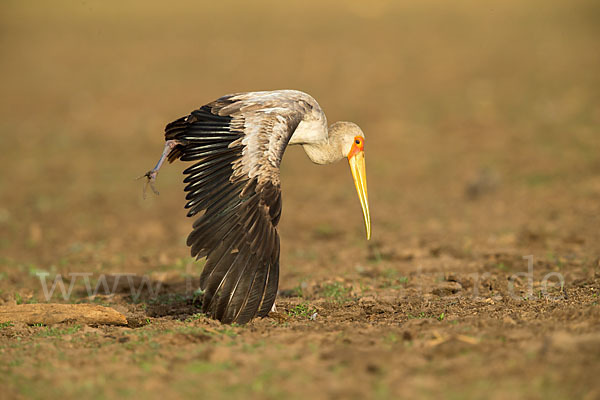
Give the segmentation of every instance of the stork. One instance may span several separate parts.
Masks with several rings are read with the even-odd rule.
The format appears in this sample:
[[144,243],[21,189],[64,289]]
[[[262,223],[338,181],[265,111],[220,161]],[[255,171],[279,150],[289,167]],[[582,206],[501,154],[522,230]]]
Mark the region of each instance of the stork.
[[371,227],[367,191],[364,149],[365,137],[359,126],[350,122],[337,122],[328,127],[326,117],[318,103],[308,94],[294,90],[250,92],[226,95],[168,124],[165,129],[165,147],[158,164],[144,175],[152,188],[160,168],[166,159],[170,162],[177,160],[196,162],[184,171],[187,217],[198,216],[187,239],[193,258],[207,258],[200,280],[203,312],[224,323],[246,323],[256,317],[264,317],[273,309],[278,287],[280,244],[277,226],[281,215],[280,163],[287,145],[301,145],[312,162],[319,164],[329,164],[347,157],[363,213],[367,238],[370,239]]

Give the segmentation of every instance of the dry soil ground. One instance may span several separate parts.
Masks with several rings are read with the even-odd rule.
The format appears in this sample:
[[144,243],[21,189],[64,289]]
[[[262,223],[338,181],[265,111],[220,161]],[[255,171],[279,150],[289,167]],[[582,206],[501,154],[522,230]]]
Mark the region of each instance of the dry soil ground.
[[[3,398],[391,398],[600,398],[600,262],[600,52],[600,8],[597,1],[427,1],[401,2],[216,2],[210,6],[195,2],[42,2],[2,1],[0,11],[0,306],[46,302],[39,273],[50,287],[60,274],[71,294],[63,297],[58,286],[49,300],[56,303],[95,303],[112,307],[128,316],[128,326],[94,326],[78,323],[35,326],[9,322],[0,325],[0,388]],[[191,225],[183,209],[181,164],[164,168],[158,180],[161,196],[142,199],[139,176],[153,165],[160,152],[164,124],[227,92],[279,88],[301,88],[318,99],[331,121],[345,119],[360,123],[367,136],[367,163],[374,238],[366,243],[361,212],[346,164],[314,167],[299,149],[289,149],[282,166],[284,208],[280,228],[282,243],[279,314],[241,326],[225,326],[200,316],[194,292],[202,265],[189,259],[185,239]],[[132,274],[133,292],[124,278],[113,293],[87,294],[86,276],[92,290],[104,279],[111,283],[122,273]]]

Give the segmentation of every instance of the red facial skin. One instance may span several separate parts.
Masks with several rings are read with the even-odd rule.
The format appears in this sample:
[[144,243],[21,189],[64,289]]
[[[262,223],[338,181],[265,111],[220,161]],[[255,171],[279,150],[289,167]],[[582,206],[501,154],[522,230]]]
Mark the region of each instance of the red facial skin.
[[364,151],[364,138],[360,136],[356,136],[354,139],[353,144],[349,153],[348,154],[347,158],[349,159],[359,153]]

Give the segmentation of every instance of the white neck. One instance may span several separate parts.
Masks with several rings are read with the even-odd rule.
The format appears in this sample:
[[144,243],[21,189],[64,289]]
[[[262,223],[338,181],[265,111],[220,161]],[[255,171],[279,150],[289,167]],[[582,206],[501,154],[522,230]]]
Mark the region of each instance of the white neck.
[[338,141],[332,139],[325,121],[321,120],[317,121],[303,121],[299,124],[291,138],[289,143],[290,145],[301,144],[307,155],[313,163],[322,164],[328,164],[339,160],[344,157],[340,150]]
[[311,160],[313,162],[317,164],[329,164],[339,160],[344,157],[339,151],[337,147],[328,142],[318,144],[304,144],[303,148],[306,153]]

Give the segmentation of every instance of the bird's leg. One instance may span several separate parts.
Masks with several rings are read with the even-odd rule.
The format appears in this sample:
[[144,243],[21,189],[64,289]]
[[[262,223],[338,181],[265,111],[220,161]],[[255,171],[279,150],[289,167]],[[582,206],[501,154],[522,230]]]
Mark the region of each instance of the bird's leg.
[[157,196],[159,193],[154,186],[155,181],[159,171],[164,162],[168,157],[172,150],[178,145],[183,144],[183,142],[176,140],[167,140],[164,147],[163,152],[159,160],[153,169],[150,170],[143,175],[138,178],[139,179],[145,177],[146,181],[143,188],[143,195],[145,199],[146,192],[148,185]]
[[269,313],[268,312],[268,317],[276,320],[280,323],[282,323],[289,319],[289,316],[283,313],[278,312],[274,303],[273,305]]

